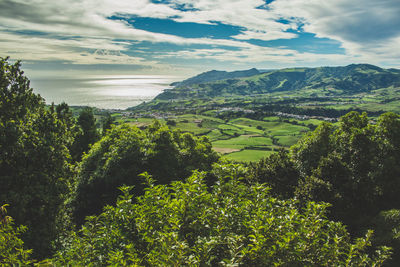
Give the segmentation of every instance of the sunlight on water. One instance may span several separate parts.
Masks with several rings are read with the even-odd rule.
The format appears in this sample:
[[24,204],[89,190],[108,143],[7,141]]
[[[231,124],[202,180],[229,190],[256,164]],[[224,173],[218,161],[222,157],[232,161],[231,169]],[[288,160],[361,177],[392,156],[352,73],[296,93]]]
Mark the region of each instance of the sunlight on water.
[[114,76],[90,76],[82,78],[59,78],[37,79],[32,79],[32,85],[35,93],[38,93],[45,98],[47,104],[52,102],[58,104],[64,101],[70,105],[87,105],[100,108],[117,109],[125,109],[139,104],[145,101],[149,101],[166,89],[172,88],[168,85],[172,82],[180,80],[180,77],[153,75],[116,75]]

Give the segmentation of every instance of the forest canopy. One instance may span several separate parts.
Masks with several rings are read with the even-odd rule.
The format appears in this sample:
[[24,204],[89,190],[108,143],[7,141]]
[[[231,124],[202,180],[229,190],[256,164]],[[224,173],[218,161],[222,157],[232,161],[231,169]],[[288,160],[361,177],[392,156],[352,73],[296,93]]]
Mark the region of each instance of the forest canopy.
[[224,266],[240,265],[251,266],[285,265],[310,266],[377,266],[399,262],[398,250],[400,245],[397,233],[400,221],[398,189],[400,184],[400,117],[393,113],[383,114],[374,122],[367,115],[353,112],[342,117],[337,125],[323,123],[287,151],[282,150],[253,164],[235,163],[224,160],[214,151],[208,138],[170,129],[157,120],[143,130],[131,125],[113,125],[110,117],[102,132],[96,126],[96,120],[90,108],[73,117],[68,104],[46,105],[42,98],[34,93],[18,62],[12,63],[3,57],[0,62],[0,265],[26,265],[34,263],[81,266],[92,265],[151,265]]

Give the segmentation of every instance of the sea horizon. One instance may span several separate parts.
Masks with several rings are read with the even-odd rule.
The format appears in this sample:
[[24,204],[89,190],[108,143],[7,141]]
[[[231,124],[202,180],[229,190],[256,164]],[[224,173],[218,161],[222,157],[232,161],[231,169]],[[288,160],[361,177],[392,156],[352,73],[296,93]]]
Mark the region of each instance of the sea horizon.
[[31,79],[31,86],[34,92],[41,95],[45,100],[47,104],[59,104],[64,102],[71,106],[89,106],[104,109],[118,109],[123,110],[151,100],[165,90],[172,88],[171,83],[182,79],[182,77],[167,75],[89,75],[78,77],[44,77]]

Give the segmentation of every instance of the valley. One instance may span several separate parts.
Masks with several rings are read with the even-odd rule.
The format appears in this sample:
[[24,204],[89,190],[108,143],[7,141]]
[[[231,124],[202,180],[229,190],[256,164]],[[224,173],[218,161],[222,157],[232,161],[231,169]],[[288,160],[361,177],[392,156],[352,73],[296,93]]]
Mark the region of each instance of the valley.
[[[126,123],[140,127],[150,125],[154,119],[164,122],[172,129],[179,129],[184,132],[190,132],[198,136],[207,136],[213,144],[213,148],[226,158],[238,161],[256,161],[281,149],[286,149],[297,142],[304,134],[315,129],[323,121],[336,123],[339,117],[351,111],[366,112],[372,120],[384,112],[400,112],[400,71],[395,69],[384,69],[368,64],[355,64],[343,67],[297,68],[261,72],[255,69],[231,72],[217,71],[209,71],[183,81],[173,83],[174,88],[166,90],[152,100],[120,112],[111,112],[116,124]],[[102,112],[98,112],[100,121]]]

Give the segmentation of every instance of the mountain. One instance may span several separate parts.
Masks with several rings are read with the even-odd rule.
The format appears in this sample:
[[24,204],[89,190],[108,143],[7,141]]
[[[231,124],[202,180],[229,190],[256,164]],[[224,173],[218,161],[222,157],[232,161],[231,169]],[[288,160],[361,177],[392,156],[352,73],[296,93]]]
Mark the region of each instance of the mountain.
[[236,78],[248,77],[256,75],[260,73],[257,69],[253,68],[252,69],[240,71],[235,71],[231,72],[221,71],[214,70],[202,73],[198,75],[185,80],[184,81],[172,83],[171,86],[181,87],[188,86],[195,84],[211,82],[220,80]]
[[370,92],[374,90],[391,87],[400,87],[400,70],[396,69],[385,69],[369,64],[352,64],[347,66],[339,67],[295,68],[289,68],[262,73],[255,69],[244,71],[233,72],[215,71],[206,72],[176,84],[174,89],[164,91],[164,92],[155,98],[159,100],[182,99],[197,97],[213,97],[241,95],[247,95],[270,94],[282,92],[289,92],[304,93],[313,96],[317,96],[350,95],[363,92]]

